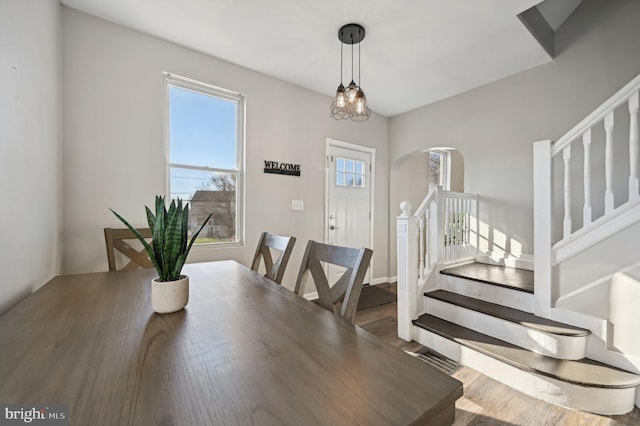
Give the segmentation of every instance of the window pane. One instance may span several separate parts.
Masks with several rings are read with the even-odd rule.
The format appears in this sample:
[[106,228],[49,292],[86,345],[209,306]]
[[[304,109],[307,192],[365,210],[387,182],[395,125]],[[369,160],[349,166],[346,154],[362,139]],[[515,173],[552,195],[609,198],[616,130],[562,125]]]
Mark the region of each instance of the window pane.
[[354,171],[354,161],[349,159],[350,160],[346,160],[346,171],[349,172],[353,173]]
[[347,178],[347,186],[353,186],[354,184],[354,176],[352,174],[348,174],[346,178]]
[[363,177],[360,175],[356,175],[356,186],[361,187],[363,187]]
[[364,164],[362,161],[356,161],[356,173],[359,174],[364,174],[363,172]]
[[242,164],[236,160],[243,157],[244,139],[244,97],[240,94],[177,76],[165,74],[167,107],[166,130],[169,140],[169,197],[182,199],[190,202],[189,233],[195,233],[210,214],[214,214],[199,235],[195,243],[243,242],[242,186],[236,184],[243,181]]
[[437,152],[429,152],[429,166],[428,164],[429,172],[429,186],[437,186],[442,185],[441,177],[441,173],[442,155]]
[[337,157],[336,164],[336,170],[339,171],[343,171],[345,170],[344,163],[344,159],[339,157]]
[[197,231],[209,214],[213,212],[213,217],[203,229],[196,241],[200,243],[207,242],[223,242],[236,241],[236,189],[237,175],[232,173],[220,173],[171,167],[171,198],[180,198],[190,203],[189,227],[190,234]]
[[169,85],[170,155],[170,162],[174,164],[181,164],[213,168],[236,169],[236,114],[237,106],[234,102],[209,95]]
[[336,175],[336,185],[340,186],[344,186],[345,184],[345,180],[344,173],[342,172],[337,172]]

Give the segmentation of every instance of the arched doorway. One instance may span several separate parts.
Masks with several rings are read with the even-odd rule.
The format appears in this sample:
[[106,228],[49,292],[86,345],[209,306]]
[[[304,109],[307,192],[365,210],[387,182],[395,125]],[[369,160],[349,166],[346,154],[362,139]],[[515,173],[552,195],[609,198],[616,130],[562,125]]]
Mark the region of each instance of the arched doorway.
[[[395,253],[397,249],[397,241],[395,219],[400,213],[399,205],[403,201],[410,201],[412,206],[414,212],[429,192],[430,172],[430,159],[437,154],[440,156],[440,165],[433,171],[433,175],[444,173],[448,182],[448,190],[455,192],[464,192],[464,160],[462,154],[457,149],[449,147],[434,147],[419,151],[415,151],[399,158],[392,164],[390,172],[390,212],[389,253]],[[397,264],[395,255],[390,255],[390,270],[395,272]],[[445,171],[439,167],[444,163]]]

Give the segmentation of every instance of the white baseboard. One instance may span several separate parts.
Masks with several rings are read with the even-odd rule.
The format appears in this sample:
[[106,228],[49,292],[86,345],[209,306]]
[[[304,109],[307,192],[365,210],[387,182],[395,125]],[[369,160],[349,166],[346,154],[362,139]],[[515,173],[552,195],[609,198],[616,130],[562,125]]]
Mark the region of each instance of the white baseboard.
[[395,277],[384,277],[374,278],[370,284],[372,285],[376,285],[386,283],[393,283],[397,282],[397,276],[393,276]]
[[303,297],[308,300],[314,300],[319,298],[317,297],[319,297],[317,292],[313,292],[311,293],[305,293]]
[[[381,277],[373,279],[370,285],[375,285],[387,283],[393,283],[397,282],[397,277]],[[311,293],[307,293],[303,296],[308,300],[313,300],[318,298],[318,294],[317,292],[313,292]]]
[[509,253],[501,252],[492,251],[488,252],[478,252],[475,257],[477,262],[495,265],[511,267],[533,271],[534,267],[534,256],[529,254],[513,255]]

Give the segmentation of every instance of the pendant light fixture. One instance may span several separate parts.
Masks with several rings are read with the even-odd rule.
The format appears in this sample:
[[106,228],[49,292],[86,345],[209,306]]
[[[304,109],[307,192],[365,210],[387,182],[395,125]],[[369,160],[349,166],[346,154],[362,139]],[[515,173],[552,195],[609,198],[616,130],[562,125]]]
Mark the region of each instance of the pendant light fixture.
[[[338,37],[341,42],[341,47],[340,84],[337,89],[336,96],[331,105],[331,117],[337,120],[350,119],[353,121],[364,121],[368,120],[370,113],[364,92],[354,81],[354,44],[358,44],[358,79],[360,84],[360,42],[365,38],[365,30],[361,25],[353,23],[342,26],[338,33]],[[344,44],[351,44],[351,83],[345,88],[342,82],[343,62],[343,48]]]

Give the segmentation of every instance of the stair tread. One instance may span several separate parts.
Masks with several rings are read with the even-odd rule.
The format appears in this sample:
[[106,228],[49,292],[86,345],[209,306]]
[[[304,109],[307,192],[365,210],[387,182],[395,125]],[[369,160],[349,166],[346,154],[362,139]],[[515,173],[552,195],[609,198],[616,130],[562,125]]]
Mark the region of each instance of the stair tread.
[[509,343],[444,320],[430,315],[425,314],[413,321],[414,325],[487,355],[520,369],[578,385],[602,388],[628,388],[640,385],[640,376],[596,361],[585,358],[577,361],[556,359],[544,356],[519,347]]
[[441,274],[459,277],[485,283],[499,286],[530,293],[534,293],[534,275],[533,271],[496,265],[492,265],[475,262],[444,269],[440,271]]
[[577,337],[590,335],[590,331],[585,329],[565,324],[544,318],[538,317],[530,313],[477,299],[453,293],[443,290],[437,290],[425,293],[425,296],[453,304],[488,315],[519,324],[530,329],[550,334]]

